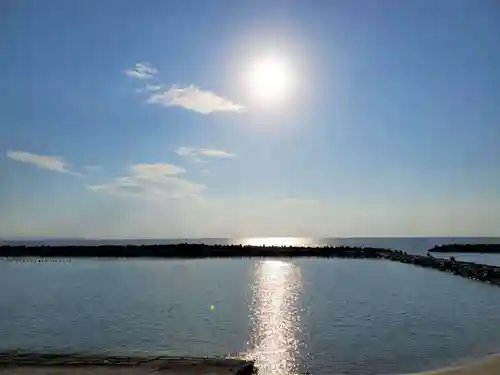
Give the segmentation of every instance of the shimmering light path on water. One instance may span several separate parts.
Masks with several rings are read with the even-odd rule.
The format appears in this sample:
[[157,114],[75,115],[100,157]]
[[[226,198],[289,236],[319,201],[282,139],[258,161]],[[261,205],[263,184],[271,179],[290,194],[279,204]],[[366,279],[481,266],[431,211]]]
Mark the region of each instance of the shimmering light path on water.
[[249,343],[249,352],[245,353],[245,358],[256,360],[256,364],[261,374],[266,375],[286,375],[296,373],[298,369],[297,359],[299,355],[296,334],[299,329],[299,324],[297,308],[297,304],[300,292],[300,269],[289,262],[267,260],[255,265],[255,280],[252,286],[252,303],[250,312],[252,324],[251,337]]
[[233,243],[248,246],[305,246],[309,246],[324,245],[312,238],[302,237],[251,237],[247,238],[234,239]]

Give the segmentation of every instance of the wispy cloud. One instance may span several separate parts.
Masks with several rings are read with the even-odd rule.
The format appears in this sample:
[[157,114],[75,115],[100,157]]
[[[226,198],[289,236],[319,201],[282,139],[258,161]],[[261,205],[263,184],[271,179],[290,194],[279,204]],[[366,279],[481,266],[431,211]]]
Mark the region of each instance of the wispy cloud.
[[106,184],[88,186],[91,190],[116,196],[146,198],[147,199],[176,199],[197,196],[204,190],[204,186],[179,177],[177,176],[186,172],[184,168],[170,164],[162,163],[157,164],[140,164],[132,165],[130,169],[130,175],[116,178],[114,181]]
[[146,85],[146,90],[151,91],[155,91],[160,90],[164,87],[161,85]]
[[214,149],[200,148],[188,147],[180,146],[175,152],[180,156],[185,156],[193,158],[196,162],[204,162],[206,158],[210,158],[229,159],[236,157],[236,153],[231,153],[224,150]]
[[34,154],[29,152],[23,151],[8,151],[5,155],[9,158],[16,161],[35,165],[40,168],[62,173],[66,173],[77,174],[69,170],[67,164],[62,157],[42,155]]
[[143,63],[136,63],[134,68],[129,70],[126,70],[125,73],[128,76],[137,78],[141,79],[145,79],[153,77],[154,75],[158,73],[158,70],[146,62],[141,62]]
[[181,174],[187,171],[183,168],[172,164],[164,163],[159,163],[157,164],[137,164],[132,166],[131,170],[138,178],[142,178],[152,180],[163,178],[165,176],[169,176]]
[[244,106],[233,102],[210,91],[204,91],[193,85],[182,88],[173,85],[169,90],[162,93],[153,94],[148,98],[147,102],[153,104],[159,104],[166,107],[177,106],[206,115],[215,112],[230,112],[241,113],[245,111]]
[[146,85],[145,87],[137,89],[136,92],[141,93],[141,92],[156,91],[160,90],[164,87],[161,85]]

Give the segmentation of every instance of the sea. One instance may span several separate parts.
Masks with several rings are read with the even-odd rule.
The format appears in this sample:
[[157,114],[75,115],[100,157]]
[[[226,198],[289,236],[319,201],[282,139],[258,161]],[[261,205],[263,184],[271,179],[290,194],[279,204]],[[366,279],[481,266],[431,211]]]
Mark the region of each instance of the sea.
[[[226,356],[255,360],[261,375],[403,374],[423,371],[461,363],[500,351],[500,288],[433,270],[384,260],[299,258],[283,259],[246,258],[242,259],[203,259],[181,260],[151,259],[44,259],[0,259],[0,351],[17,349],[38,352],[74,352],[192,356]],[[195,242],[276,246],[329,245],[375,246],[422,254],[435,245],[449,243],[500,243],[500,238],[381,238],[320,239],[279,237],[237,239],[118,240],[30,239],[44,244],[153,243]],[[500,256],[496,254],[458,254],[458,259],[500,265]]]

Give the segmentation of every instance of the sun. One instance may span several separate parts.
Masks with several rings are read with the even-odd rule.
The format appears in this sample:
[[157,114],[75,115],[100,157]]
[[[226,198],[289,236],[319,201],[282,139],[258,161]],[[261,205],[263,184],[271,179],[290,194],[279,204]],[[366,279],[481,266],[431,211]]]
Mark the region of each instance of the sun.
[[247,82],[252,98],[257,100],[271,103],[283,100],[287,96],[289,95],[292,87],[293,76],[287,63],[279,58],[273,57],[265,57],[256,61],[249,71],[247,78]]

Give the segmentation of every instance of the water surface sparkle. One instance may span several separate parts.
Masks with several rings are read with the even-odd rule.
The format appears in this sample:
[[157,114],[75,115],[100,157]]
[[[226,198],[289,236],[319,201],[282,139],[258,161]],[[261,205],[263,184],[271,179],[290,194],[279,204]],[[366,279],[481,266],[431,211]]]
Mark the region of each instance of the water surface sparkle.
[[252,325],[251,336],[248,345],[249,349],[244,358],[254,360],[261,375],[287,375],[297,373],[298,369],[298,341],[295,334],[300,330],[297,307],[300,291],[300,269],[292,263],[272,260],[267,260],[259,263],[255,266],[254,277],[254,282],[252,286],[252,304],[250,310]]
[[301,237],[249,237],[247,238],[240,238],[233,241],[234,244],[239,244],[245,246],[291,246],[295,247],[314,246],[319,245],[313,238]]

